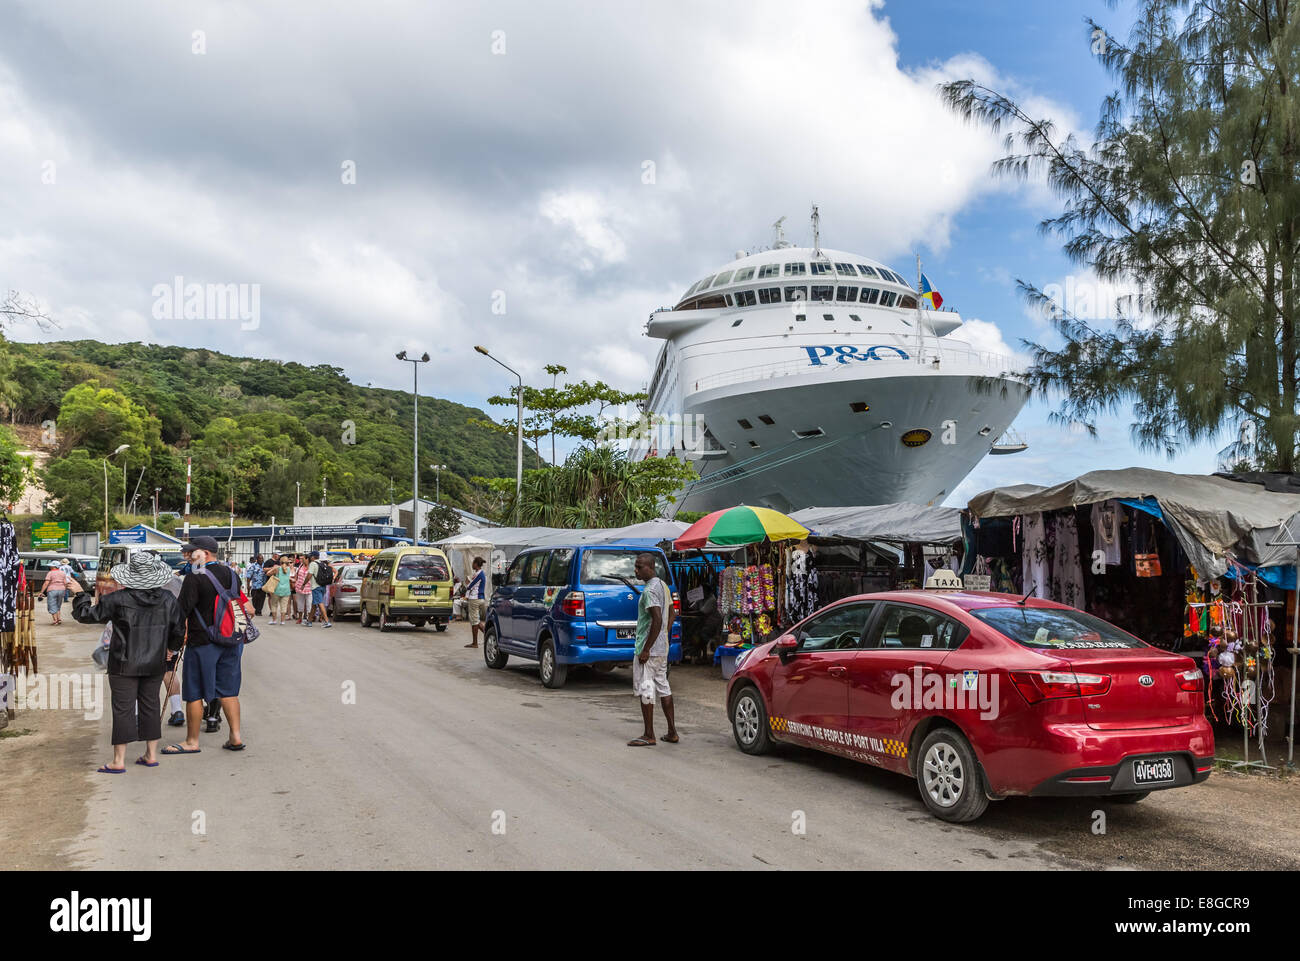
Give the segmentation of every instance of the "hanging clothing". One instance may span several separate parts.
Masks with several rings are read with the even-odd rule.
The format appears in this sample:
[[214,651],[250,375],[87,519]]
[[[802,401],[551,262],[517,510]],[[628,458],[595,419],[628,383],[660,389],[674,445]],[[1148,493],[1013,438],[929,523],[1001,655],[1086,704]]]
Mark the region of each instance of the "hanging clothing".
[[1052,599],[1076,608],[1083,608],[1085,604],[1083,573],[1079,555],[1079,538],[1075,514],[1071,510],[1055,518],[1055,541],[1052,559],[1053,572]]
[[1107,566],[1120,566],[1122,562],[1121,555],[1120,526],[1122,515],[1118,500],[1109,500],[1092,505],[1091,518],[1094,536],[1093,541],[1094,551],[1101,550],[1104,554],[1104,561]]
[[21,567],[17,544],[17,535],[13,524],[6,518],[0,521],[0,632],[9,633],[16,631],[16,617]]
[[1027,592],[1032,591],[1033,596],[1045,599],[1049,597],[1051,586],[1049,559],[1050,555],[1047,538],[1047,527],[1042,513],[1022,515],[1021,534],[1023,541],[1022,565],[1023,575],[1022,585]]
[[795,549],[791,551],[787,569],[786,604],[790,621],[797,622],[808,616],[816,610],[819,604],[818,595],[819,577],[809,552]]

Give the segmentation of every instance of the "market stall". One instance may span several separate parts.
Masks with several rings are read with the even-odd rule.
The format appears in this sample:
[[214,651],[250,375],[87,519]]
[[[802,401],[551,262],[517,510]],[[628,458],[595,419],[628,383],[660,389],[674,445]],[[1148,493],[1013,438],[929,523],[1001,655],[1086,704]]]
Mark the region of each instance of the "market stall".
[[1052,599],[1095,614],[1156,645],[1197,659],[1206,675],[1207,710],[1212,718],[1241,727],[1244,737],[1257,732],[1261,749],[1272,702],[1285,687],[1279,683],[1277,654],[1293,629],[1285,615],[1288,592],[1294,604],[1296,548],[1281,538],[1288,520],[1300,512],[1300,494],[1268,489],[1267,485],[1216,475],[1182,475],[1145,469],[1094,471],[1050,488],[1025,485],[982,492],[970,501],[963,574],[989,575],[993,590]]

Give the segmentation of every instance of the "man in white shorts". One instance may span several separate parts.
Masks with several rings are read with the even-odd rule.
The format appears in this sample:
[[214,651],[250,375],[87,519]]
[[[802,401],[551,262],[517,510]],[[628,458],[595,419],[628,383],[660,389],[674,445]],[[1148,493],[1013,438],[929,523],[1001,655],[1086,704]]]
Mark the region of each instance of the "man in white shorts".
[[632,664],[634,690],[641,701],[644,726],[642,735],[628,742],[628,746],[653,746],[656,742],[653,725],[655,695],[659,696],[668,727],[663,740],[675,744],[680,740],[675,727],[673,704],[668,679],[669,627],[671,620],[671,602],[667,586],[656,575],[656,554],[644,553],[638,556],[635,565],[636,577],[646,583],[639,597],[636,633],[636,653]]

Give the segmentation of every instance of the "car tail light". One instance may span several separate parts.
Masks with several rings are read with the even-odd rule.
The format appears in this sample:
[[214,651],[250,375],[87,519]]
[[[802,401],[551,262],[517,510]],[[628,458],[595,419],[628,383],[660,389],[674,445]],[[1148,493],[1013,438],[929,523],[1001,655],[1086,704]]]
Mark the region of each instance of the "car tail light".
[[567,594],[561,601],[561,609],[564,614],[573,617],[580,617],[585,618],[585,593],[575,591]]
[[344,593],[354,593],[358,591],[357,587],[350,585],[344,585],[340,587],[340,591]]
[[674,610],[674,619],[680,617],[681,606],[679,593],[675,590],[672,593],[672,602]]
[[1203,674],[1199,668],[1194,668],[1177,674],[1180,690],[1190,692],[1198,692],[1202,690]]
[[1010,677],[1016,688],[1030,705],[1046,699],[1085,696],[1101,696],[1109,690],[1110,676],[1064,672],[1042,671],[1038,672],[1010,672]]

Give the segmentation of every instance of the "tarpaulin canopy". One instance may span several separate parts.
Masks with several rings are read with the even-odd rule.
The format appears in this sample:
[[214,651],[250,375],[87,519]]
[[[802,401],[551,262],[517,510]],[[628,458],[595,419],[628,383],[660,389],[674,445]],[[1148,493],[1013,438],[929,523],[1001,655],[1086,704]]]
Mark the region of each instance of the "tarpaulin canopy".
[[688,528],[686,523],[660,519],[620,528],[569,529],[544,527],[506,528],[479,528],[439,542],[437,546],[454,545],[462,539],[469,538],[491,545],[493,549],[502,553],[507,563],[524,550],[529,548],[565,545],[608,544],[618,543],[651,548],[663,541],[675,538]]
[[1154,505],[1197,571],[1202,577],[1219,577],[1227,571],[1226,555],[1261,568],[1295,563],[1296,547],[1272,545],[1288,520],[1300,513],[1300,494],[1273,492],[1258,484],[1240,482],[1214,475],[1185,475],[1141,468],[1093,471],[1051,487],[1023,485],[986,491],[972,498],[967,507],[974,518],[1003,517],[1087,505],[1111,499],[1139,502],[1133,505],[1152,513]]
[[816,535],[848,537],[898,542],[930,544],[949,544],[962,539],[960,509],[902,503],[875,506],[807,508],[789,515]]

